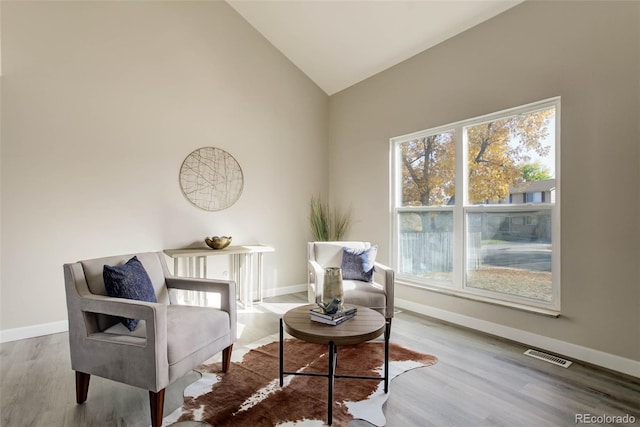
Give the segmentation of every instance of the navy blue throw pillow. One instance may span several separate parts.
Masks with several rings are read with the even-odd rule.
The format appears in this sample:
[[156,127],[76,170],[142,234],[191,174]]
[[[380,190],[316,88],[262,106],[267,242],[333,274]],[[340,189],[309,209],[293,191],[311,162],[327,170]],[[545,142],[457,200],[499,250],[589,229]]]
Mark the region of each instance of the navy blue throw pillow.
[[[126,264],[119,266],[112,266],[104,265],[103,270],[103,277],[106,291],[109,296],[151,302],[157,302],[153,286],[150,277],[139,260],[134,255]],[[139,319],[122,318],[121,321],[131,332],[138,325]]]
[[376,244],[368,249],[361,250],[344,247],[341,267],[343,279],[348,280],[358,280],[368,282],[372,282],[373,278],[374,266],[378,248]]

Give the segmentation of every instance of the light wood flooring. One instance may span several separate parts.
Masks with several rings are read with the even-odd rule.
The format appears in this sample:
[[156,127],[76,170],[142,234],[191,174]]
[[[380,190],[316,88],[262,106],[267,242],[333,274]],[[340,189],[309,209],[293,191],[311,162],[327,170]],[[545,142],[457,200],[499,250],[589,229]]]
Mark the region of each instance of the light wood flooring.
[[[390,394],[385,410],[388,427],[429,426],[576,426],[576,414],[590,414],[594,416],[634,416],[636,426],[640,426],[640,380],[589,366],[577,362],[567,369],[523,355],[524,346],[408,312],[399,312],[394,319],[391,340],[412,349],[435,355],[440,361],[434,366],[412,371],[395,379],[390,386]],[[2,344],[0,348],[0,427],[47,426],[150,426],[148,396],[147,391],[92,376],[87,403],[80,405],[75,404],[74,376],[70,366],[67,333],[63,333]],[[279,316],[288,309],[306,301],[304,293],[268,299],[249,312],[239,312],[240,337],[233,349],[277,333]],[[165,416],[181,405],[183,389],[199,377],[192,372],[166,389]],[[362,427],[370,424],[355,420],[349,427]]]

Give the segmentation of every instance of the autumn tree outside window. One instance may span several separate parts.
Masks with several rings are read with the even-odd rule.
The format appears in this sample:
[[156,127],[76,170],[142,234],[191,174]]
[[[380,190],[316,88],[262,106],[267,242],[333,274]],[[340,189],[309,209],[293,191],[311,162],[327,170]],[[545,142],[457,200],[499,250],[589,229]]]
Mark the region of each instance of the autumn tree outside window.
[[556,155],[559,151],[560,98],[554,98],[488,115],[399,137],[392,138],[392,211],[394,263],[399,281],[412,285],[442,289],[469,296],[558,311],[560,306],[559,277],[559,169]]

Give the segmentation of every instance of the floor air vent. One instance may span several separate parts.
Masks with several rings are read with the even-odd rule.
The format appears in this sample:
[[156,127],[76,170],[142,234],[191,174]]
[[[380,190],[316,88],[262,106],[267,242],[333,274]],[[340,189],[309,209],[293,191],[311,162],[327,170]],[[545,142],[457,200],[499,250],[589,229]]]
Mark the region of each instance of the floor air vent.
[[562,367],[567,368],[572,364],[572,362],[563,358],[532,349],[528,349],[524,354],[538,359],[543,360],[548,362]]

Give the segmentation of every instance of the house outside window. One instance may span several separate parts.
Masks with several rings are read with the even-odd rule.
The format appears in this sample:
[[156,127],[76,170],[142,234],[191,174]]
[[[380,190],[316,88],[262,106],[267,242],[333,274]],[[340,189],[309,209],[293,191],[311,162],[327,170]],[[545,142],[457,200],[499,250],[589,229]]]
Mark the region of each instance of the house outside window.
[[557,312],[560,308],[559,257],[559,161],[560,98],[555,98],[504,111],[391,139],[392,167],[392,221],[393,263],[399,283],[453,293],[461,296]]

